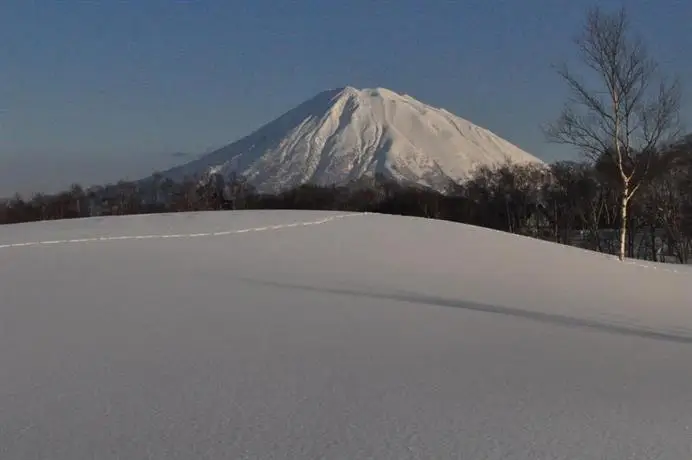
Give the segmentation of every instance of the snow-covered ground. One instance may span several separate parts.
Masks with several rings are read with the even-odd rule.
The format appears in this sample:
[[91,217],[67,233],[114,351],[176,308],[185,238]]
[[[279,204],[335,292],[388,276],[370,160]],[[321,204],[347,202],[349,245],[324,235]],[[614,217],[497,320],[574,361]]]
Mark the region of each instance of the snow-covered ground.
[[187,177],[213,172],[226,176],[239,173],[261,192],[275,192],[308,182],[321,185],[342,184],[373,176],[378,173],[402,182],[420,184],[443,191],[449,184],[449,180],[462,181],[469,178],[478,166],[496,166],[506,162],[543,164],[540,160],[493,133],[447,111],[423,103],[408,95],[402,95],[384,88],[359,89],[346,87],[320,93],[244,138],[198,159],[167,171],[163,175],[179,181]]
[[122,217],[28,224],[0,227],[0,459],[362,459],[683,459],[692,456],[692,272],[675,266],[624,264],[598,254],[459,224],[391,216],[284,211],[241,212]]

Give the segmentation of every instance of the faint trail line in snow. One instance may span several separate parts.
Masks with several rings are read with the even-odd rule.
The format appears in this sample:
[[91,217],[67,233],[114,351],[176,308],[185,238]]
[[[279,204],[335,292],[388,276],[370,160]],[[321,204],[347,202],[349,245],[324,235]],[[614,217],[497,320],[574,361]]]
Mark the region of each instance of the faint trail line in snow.
[[661,266],[648,264],[647,263],[628,260],[624,262],[619,262],[628,265],[636,266],[636,267],[654,270],[662,272],[673,273],[683,275],[687,275],[691,274],[684,271],[678,270]]
[[130,240],[165,239],[172,239],[225,236],[237,234],[275,230],[305,226],[319,225],[350,217],[363,216],[369,213],[351,213],[347,214],[336,215],[314,221],[294,222],[291,223],[224,231],[200,233],[170,234],[133,235],[119,236],[106,236],[86,238],[56,240],[16,243],[6,244],[0,245],[0,249],[5,249],[38,246],[46,246],[85,243],[117,241]]

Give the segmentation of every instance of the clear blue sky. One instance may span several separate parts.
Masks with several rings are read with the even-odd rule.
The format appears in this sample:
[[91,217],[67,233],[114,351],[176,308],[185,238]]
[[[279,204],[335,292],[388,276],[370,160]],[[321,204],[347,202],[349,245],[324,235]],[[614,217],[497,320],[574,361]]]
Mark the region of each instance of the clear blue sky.
[[[347,0],[214,0],[60,1],[2,0],[0,10],[0,193],[52,188],[77,179],[88,184],[127,175],[137,177],[179,161],[169,155],[174,152],[198,153],[234,141],[322,90],[347,85],[359,87],[383,86],[444,108],[489,129],[546,160],[562,157],[566,151],[545,142],[538,126],[555,118],[566,95],[562,84],[549,65],[574,54],[571,39],[581,26],[585,9],[594,3],[580,0],[399,0],[393,1]],[[626,0],[634,27],[642,32],[660,64],[686,82],[692,82],[691,1]],[[598,5],[619,7],[622,2],[600,1]]]

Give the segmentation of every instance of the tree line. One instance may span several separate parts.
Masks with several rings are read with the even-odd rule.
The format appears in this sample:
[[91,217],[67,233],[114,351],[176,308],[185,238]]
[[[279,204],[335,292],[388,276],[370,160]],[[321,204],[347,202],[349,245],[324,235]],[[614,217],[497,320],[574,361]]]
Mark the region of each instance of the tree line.
[[19,195],[0,203],[0,224],[11,224],[33,221],[92,217],[96,216],[222,210],[279,209],[329,210],[382,213],[448,220],[479,226],[612,254],[619,254],[619,230],[623,224],[628,229],[625,251],[627,257],[688,264],[692,258],[692,144],[684,143],[657,155],[651,173],[641,179],[638,193],[631,200],[625,222],[621,221],[619,173],[606,154],[596,163],[584,161],[561,161],[549,165],[508,163],[498,167],[481,167],[467,182],[451,184],[445,193],[422,187],[401,184],[379,176],[370,181],[337,186],[304,185],[277,193],[260,193],[240,176],[225,178],[218,174],[176,182],[157,174],[149,181],[125,182],[86,189],[78,185],[57,194],[37,194],[27,200]]

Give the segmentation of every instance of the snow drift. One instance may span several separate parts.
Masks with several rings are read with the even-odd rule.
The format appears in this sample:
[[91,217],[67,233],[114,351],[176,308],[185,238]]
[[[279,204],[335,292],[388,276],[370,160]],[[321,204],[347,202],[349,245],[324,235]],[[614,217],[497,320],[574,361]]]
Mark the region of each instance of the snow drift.
[[618,262],[611,257],[479,228],[445,222],[392,216],[284,211],[229,212],[117,217],[3,226],[0,244],[0,457],[16,459],[135,458],[164,459],[215,458],[376,458],[380,459],[469,458],[502,459],[569,458],[690,458],[692,421],[692,271],[674,266]]
[[379,174],[401,182],[422,185],[443,191],[450,181],[464,181],[481,165],[494,166],[507,162],[520,163],[543,163],[535,157],[488,131],[444,110],[427,105],[407,95],[401,95],[383,88],[361,89],[347,87],[321,93],[246,137],[194,161],[162,173],[175,180],[215,173],[228,177],[233,173],[239,173],[262,192],[274,192],[306,183],[322,185],[343,184]]

